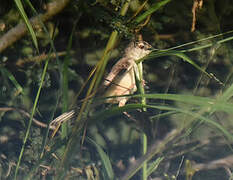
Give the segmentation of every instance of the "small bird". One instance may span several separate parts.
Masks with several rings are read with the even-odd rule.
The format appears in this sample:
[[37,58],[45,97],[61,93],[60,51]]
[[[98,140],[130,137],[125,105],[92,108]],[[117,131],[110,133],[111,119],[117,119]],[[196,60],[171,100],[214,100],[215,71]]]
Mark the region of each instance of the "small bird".
[[[144,41],[138,41],[136,42],[131,42],[125,50],[123,57],[113,66],[110,72],[105,79],[103,83],[104,86],[107,87],[104,97],[115,96],[127,95],[132,94],[137,90],[135,78],[135,72],[137,77],[139,77],[139,72],[138,67],[135,61],[136,61],[144,57],[149,54],[152,50],[152,46],[148,43]],[[128,97],[115,97],[113,98],[107,98],[106,101],[108,103],[117,103],[121,107],[125,105],[128,99]]]

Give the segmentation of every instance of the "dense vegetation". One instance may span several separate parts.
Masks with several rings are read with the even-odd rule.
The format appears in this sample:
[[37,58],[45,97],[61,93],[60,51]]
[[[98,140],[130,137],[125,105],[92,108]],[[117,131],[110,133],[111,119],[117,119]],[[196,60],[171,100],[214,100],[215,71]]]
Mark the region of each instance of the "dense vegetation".
[[[233,106],[232,63],[233,5],[230,0],[177,0],[144,0],[94,0],[44,0],[36,1],[24,0],[1,1],[0,12],[0,139],[0,179],[86,179],[91,180],[108,179],[183,179],[187,180],[206,179],[233,179],[232,167],[233,163],[232,147],[233,139],[232,124]],[[121,58],[127,45],[141,36],[155,48],[149,55],[137,62],[138,66],[142,63],[143,69],[137,82],[137,92],[132,95],[125,106],[119,107],[115,104],[105,104],[106,97],[103,97],[104,89],[102,83],[113,65]],[[58,121],[57,116],[62,122]]]

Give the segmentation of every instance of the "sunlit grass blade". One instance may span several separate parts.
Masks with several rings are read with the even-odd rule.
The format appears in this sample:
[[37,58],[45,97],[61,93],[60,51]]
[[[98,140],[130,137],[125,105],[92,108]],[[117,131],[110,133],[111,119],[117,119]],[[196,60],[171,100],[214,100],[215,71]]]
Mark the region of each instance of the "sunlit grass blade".
[[[231,41],[233,38],[233,36],[219,40],[215,42],[216,41],[202,45],[200,45],[196,47],[183,50],[180,51],[182,52],[189,52],[196,51],[210,47],[215,45],[219,45],[226,42]],[[228,32],[222,34],[232,33],[232,31],[228,31],[230,32]],[[206,39],[210,39],[213,37],[208,37],[210,38],[206,38]],[[218,37],[218,35],[217,35],[212,38]],[[203,40],[199,40],[198,42],[202,41]],[[221,33],[220,35],[222,35]]]
[[225,102],[229,100],[233,95],[233,84],[231,84],[223,93],[222,95],[217,98],[219,102],[220,101]]
[[[61,169],[60,172],[62,174],[66,173],[62,170],[68,166],[73,146],[75,146],[77,139],[76,140],[77,135],[83,128],[85,119],[84,115],[88,106],[88,97],[96,90],[98,86],[97,85],[100,81],[101,80],[100,78],[99,71],[105,71],[100,69],[104,67],[103,66],[99,66],[95,72],[96,73],[93,78],[89,87],[86,97],[87,97],[85,101],[83,103],[79,112],[78,116],[72,129],[72,133],[70,137],[69,141],[66,147],[65,152],[62,158],[62,160],[59,167]],[[103,57],[108,59],[109,54],[109,50],[114,46],[112,46],[114,44],[109,44],[109,47],[107,47],[106,51],[107,55]],[[116,41],[117,35],[118,34],[114,31],[112,35],[114,36],[112,40]],[[59,179],[60,173],[57,177],[57,179]],[[109,42],[112,43],[114,42]],[[106,61],[105,63],[107,63]],[[111,46],[111,48],[110,47]]]
[[144,58],[143,58],[136,62],[138,63],[142,62],[142,61],[151,59],[164,56],[175,56],[180,57],[183,61],[187,62],[203,73],[209,77],[209,78],[213,78],[213,76],[205,71],[190,58],[186,55],[183,53],[179,51],[176,51],[171,50],[167,51],[159,51],[153,52]]
[[[203,43],[205,41],[210,40],[214,41],[211,43],[207,43],[209,48],[211,46],[212,46],[217,43],[219,44],[224,42],[229,41],[233,38],[232,37],[228,38],[225,38],[221,40],[217,40],[216,42],[215,38],[224,37],[222,36],[227,35],[233,33],[233,30],[229,31],[223,33],[219,33],[215,35],[214,35],[208,37],[193,41],[179,45],[166,49],[165,51],[177,49],[183,47],[189,46],[200,43]],[[201,45],[194,48],[195,49],[191,48],[188,48],[180,50],[182,52],[188,52],[205,48],[205,46]]]
[[[225,101],[219,101],[218,99],[206,97],[196,96],[191,95],[173,94],[138,94],[134,95],[126,95],[126,97],[131,97],[138,98],[136,97],[142,98],[140,97],[145,97],[148,99],[155,99],[170,100],[184,103],[192,105],[198,106],[201,108],[206,108],[209,112],[214,109],[217,111],[220,111],[229,113],[233,113],[233,103],[223,102]],[[117,97],[116,96],[113,96],[109,97],[102,98],[100,99],[111,98]],[[125,97],[123,96],[117,96],[118,97]],[[139,104],[133,104],[136,106]],[[122,107],[123,109],[125,108],[123,107]],[[126,111],[128,110],[126,109],[125,109]],[[108,115],[107,113],[106,116]]]
[[32,26],[24,10],[21,0],[14,0],[18,9],[19,9],[19,11],[28,29],[32,38],[35,48],[36,46],[37,51],[39,51],[38,46],[38,44],[36,36]]
[[134,14],[129,20],[130,21],[136,17],[143,9],[146,5],[148,1],[149,0],[145,0],[140,6]]
[[[233,103],[228,103],[220,101],[214,98],[204,97],[190,95],[172,94],[146,94],[142,96],[144,96],[149,99],[156,99],[171,100],[179,102],[187,103],[187,104],[199,106],[203,108],[206,108],[208,111],[209,112],[214,109],[216,110],[214,111],[220,111],[229,113],[233,113]],[[131,97],[140,97],[143,95],[134,95]]]
[[[218,46],[222,43],[233,40],[233,36],[211,43],[209,43],[192,48],[187,49],[183,50],[179,50],[175,51],[171,49],[175,49],[178,48],[185,46],[184,45],[178,46],[176,47],[163,50],[155,50],[151,53],[145,57],[137,61],[137,63],[140,63],[145,60],[154,59],[158,57],[165,56],[175,56],[179,57],[186,62],[187,62],[206,75],[210,78],[214,79],[216,81],[220,84],[223,85],[223,83],[212,74],[207,72],[196,63],[184,53],[186,52],[197,51],[209,47],[218,45]],[[185,44],[186,45],[191,45],[191,44],[203,41],[214,38],[218,37],[223,34],[221,34],[213,36],[203,39],[193,42]],[[232,33],[232,31],[228,31],[230,32],[226,32],[226,34]]]
[[147,16],[151,15],[153,13],[159,9],[163,6],[167,4],[167,3],[171,1],[172,0],[164,0],[162,1],[157,2],[153,4],[152,4],[148,10],[144,13],[135,19],[136,24],[137,23],[141,23],[140,22],[147,18]]
[[[195,112],[192,111],[192,108],[189,109],[191,110],[187,110],[182,108],[178,108],[170,106],[151,105],[135,104],[129,104],[122,107],[114,107],[108,110],[105,110],[102,112],[93,117],[91,117],[97,121],[95,122],[100,122],[105,119],[111,116],[122,113],[122,112],[127,111],[134,110],[140,108],[141,110],[144,106],[145,107],[149,109],[156,109],[175,112],[184,114],[189,115],[186,117],[190,117],[186,120],[185,126],[180,129],[188,129],[190,125],[191,126],[194,121],[198,120],[203,122],[207,125],[212,126],[210,127],[214,128],[224,135],[230,141],[228,142],[233,142],[233,135],[224,127],[212,119],[203,116],[201,111]],[[128,171],[131,172],[122,178],[122,179],[126,180],[129,179],[137,172],[143,167],[143,163],[148,161],[161,151],[166,143],[160,146],[162,147],[158,146],[158,149],[154,149],[154,151],[149,153],[142,157],[142,160],[134,167],[132,171]]]
[[[66,147],[60,166],[61,173],[64,173],[64,167],[67,167],[69,163],[69,160],[68,160],[72,153],[72,149],[74,145],[75,145],[77,140],[76,139],[77,134],[83,129],[83,124],[85,123],[80,121],[84,121],[86,117],[83,116],[86,114],[90,104],[88,100],[89,99],[86,99],[83,103],[80,110],[78,117],[77,117],[73,128],[72,129],[72,133],[70,137],[69,141]],[[115,43],[116,43],[118,36],[118,32],[114,30],[111,35],[108,42],[101,60],[102,61],[95,71],[95,74],[90,84],[89,88],[87,92],[86,97],[87,98],[92,94],[95,93],[102,79],[103,74],[109,58],[110,57],[110,53],[113,48]],[[126,13],[128,9],[130,2],[131,1],[126,1],[121,10],[120,13],[121,16],[125,16]],[[58,174],[57,179],[59,178]]]
[[[97,115],[93,117],[93,121],[99,121],[103,120],[120,113],[137,109],[148,108],[163,110],[182,113],[186,114],[193,117],[195,119],[199,119],[216,128],[222,132],[231,142],[233,139],[233,135],[230,133],[222,126],[213,120],[206,117],[202,115],[202,113],[207,112],[212,113],[213,107],[215,111],[221,111],[229,113],[233,113],[233,104],[229,103],[228,104],[224,103],[218,102],[214,104],[210,103],[203,98],[197,97],[197,99],[194,103],[195,97],[196,96],[191,96],[175,95],[167,94],[163,96],[162,94],[152,94],[150,95],[144,95],[148,98],[172,100],[189,103],[190,104],[200,105],[200,112],[193,112],[192,110],[188,110],[181,108],[177,108],[170,106],[149,105],[137,104],[130,104],[126,105],[123,107],[114,107],[108,110],[105,110],[101,112],[96,114]],[[140,97],[142,95],[135,95]],[[210,101],[213,102],[213,100]]]

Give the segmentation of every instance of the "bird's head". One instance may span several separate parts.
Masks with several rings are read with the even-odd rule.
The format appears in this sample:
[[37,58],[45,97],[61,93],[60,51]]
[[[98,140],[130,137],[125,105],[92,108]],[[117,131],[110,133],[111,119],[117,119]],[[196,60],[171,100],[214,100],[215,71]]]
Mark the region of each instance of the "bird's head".
[[125,52],[124,56],[130,58],[134,59],[135,61],[142,58],[147,55],[153,50],[152,46],[148,43],[144,41],[139,41],[135,42],[131,42],[126,49]]

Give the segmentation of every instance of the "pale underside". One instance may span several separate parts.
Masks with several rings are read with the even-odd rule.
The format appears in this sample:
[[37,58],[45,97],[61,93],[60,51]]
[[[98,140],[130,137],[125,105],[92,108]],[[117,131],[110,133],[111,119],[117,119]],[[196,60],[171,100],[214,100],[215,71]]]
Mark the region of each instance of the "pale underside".
[[[107,90],[105,94],[105,97],[113,96],[117,96],[133,94],[137,89],[135,82],[134,68],[132,67],[120,76],[116,77]],[[107,98],[106,101],[108,103],[119,103],[119,106],[124,106],[127,101],[129,97],[115,97],[113,98]]]
[[[112,70],[106,78],[104,85],[108,87],[104,95],[105,97],[114,96],[119,96],[133,94],[137,89],[135,79],[135,71],[137,76],[138,72],[138,69],[136,63],[132,60],[128,59],[124,59],[124,60],[120,62],[120,61],[115,65],[114,66]],[[119,106],[124,106],[127,101],[130,97],[115,97],[113,98],[107,98],[105,102],[110,103],[119,103]],[[120,74],[121,69],[126,71],[122,74]]]

